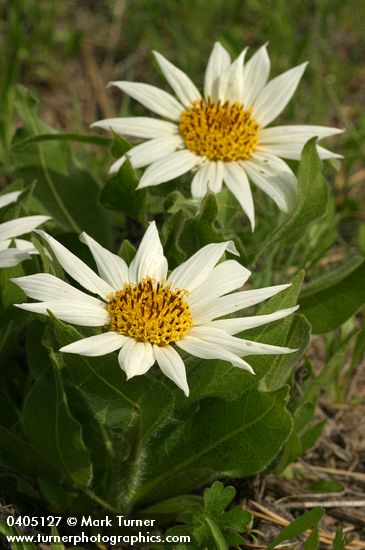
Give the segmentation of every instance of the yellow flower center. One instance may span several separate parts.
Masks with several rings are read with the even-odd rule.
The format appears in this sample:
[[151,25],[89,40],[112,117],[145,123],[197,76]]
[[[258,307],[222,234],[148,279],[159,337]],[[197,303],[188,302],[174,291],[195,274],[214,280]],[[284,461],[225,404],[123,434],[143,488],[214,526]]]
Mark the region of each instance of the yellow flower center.
[[186,147],[198,155],[207,157],[212,160],[231,161],[236,161],[250,158],[258,143],[259,125],[251,115],[253,109],[244,109],[242,104],[238,101],[221,103],[220,101],[213,101],[209,98],[207,103],[202,99],[194,102],[189,109],[182,113],[179,127],[179,131],[184,140]]
[[166,285],[160,282],[156,282],[148,277],[137,283],[126,283],[122,289],[110,295],[108,299],[107,309],[111,316],[111,329],[120,334],[131,337],[140,342],[148,342],[162,346],[177,341],[188,332],[193,325],[193,321],[188,303],[183,299],[189,292],[185,290],[171,289],[171,284]]

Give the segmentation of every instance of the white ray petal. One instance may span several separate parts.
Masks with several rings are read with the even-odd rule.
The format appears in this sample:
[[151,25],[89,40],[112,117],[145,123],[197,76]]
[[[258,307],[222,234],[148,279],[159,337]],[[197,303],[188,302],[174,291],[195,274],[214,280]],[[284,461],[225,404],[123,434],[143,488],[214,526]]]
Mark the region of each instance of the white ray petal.
[[285,347],[277,346],[246,340],[229,335],[220,329],[206,326],[198,326],[192,328],[189,333],[189,336],[202,340],[208,345],[222,346],[227,351],[240,357],[252,355],[262,355],[285,354],[291,353],[294,351],[298,351]]
[[224,163],[221,161],[213,161],[208,164],[214,168],[209,176],[208,187],[213,193],[217,193],[221,191],[222,188],[223,178]]
[[132,148],[112,165],[109,171],[110,174],[115,174],[128,158],[134,168],[138,168],[146,166],[170,154],[175,151],[184,147],[183,141],[181,137],[176,135],[177,136],[171,136],[159,138],[156,138],[140,144]]
[[243,331],[249,329],[264,325],[281,319],[295,312],[300,306],[294,306],[294,307],[283,309],[269,314],[227,319],[223,319],[212,321],[204,326],[220,329],[224,331],[228,334],[233,335]]
[[6,240],[0,241],[0,251],[5,250],[9,247],[12,241],[12,239],[8,239]]
[[218,99],[215,94],[214,85],[218,77],[229,67],[231,62],[229,53],[227,51],[219,42],[215,42],[211,53],[208,62],[205,74],[204,86],[204,90],[206,101],[210,97],[213,99]]
[[207,192],[207,188],[209,179],[209,175],[211,168],[211,164],[212,163],[208,162],[198,169],[192,181],[191,186],[191,193],[194,198],[200,198],[204,197]]
[[92,128],[96,127],[113,131],[117,133],[133,137],[143,138],[147,139],[163,137],[178,134],[178,126],[172,122],[146,117],[122,117],[118,118],[104,119],[96,122],[91,125]]
[[322,160],[329,159],[342,159],[343,157],[343,155],[335,153],[332,152],[318,145],[317,146],[317,151],[319,155],[319,156]]
[[254,110],[253,116],[261,126],[266,126],[280,114],[286,106],[294,94],[305,69],[307,62],[300,65],[289,70],[275,78],[268,83],[254,100],[252,106]]
[[0,196],[0,208],[2,208],[12,203],[16,202],[19,196],[21,195],[22,191],[16,191],[12,192],[9,192]]
[[137,189],[139,189],[160,184],[171,180],[184,174],[196,166],[202,161],[202,157],[199,157],[187,149],[174,152],[151,164],[145,171],[138,185]]
[[[301,160],[302,153],[305,143],[295,142],[294,141],[291,143],[278,143],[267,145],[260,145],[256,148],[255,152],[255,156],[258,154],[267,154],[278,157],[291,160]],[[319,156],[322,160],[333,159],[331,158],[340,159],[344,156],[330,151],[318,145],[316,147]]]
[[157,52],[153,52],[163,74],[178,98],[185,107],[190,106],[195,101],[201,99],[201,96],[198,90],[189,77],[182,71]]
[[178,288],[188,290],[189,292],[205,281],[222,255],[227,251],[237,255],[238,253],[233,242],[231,241],[220,243],[211,243],[203,247],[187,260],[174,269],[168,278],[167,283],[171,283],[173,288]]
[[60,301],[67,301],[71,302],[73,300],[87,304],[95,305],[99,307],[103,306],[103,302],[94,297],[90,296],[79,290],[73,287],[69,284],[50,274],[44,273],[39,273],[37,274],[11,279],[11,281],[21,288],[28,297],[38,300],[47,302]]
[[228,100],[240,100],[243,93],[243,73],[244,61],[247,50],[247,48],[240,53],[240,54],[227,70],[220,76],[216,83],[218,99],[223,101]]
[[104,333],[82,339],[60,348],[59,352],[72,353],[92,357],[105,355],[121,348],[128,339],[126,336],[120,335],[113,331],[109,331]]
[[131,338],[127,338],[127,340],[119,352],[118,359],[120,366],[125,372],[127,376],[127,380],[137,375],[143,375],[152,367],[155,361],[152,346],[149,342],[138,342]]
[[311,138],[315,136],[321,139],[337,134],[344,133],[342,129],[330,127],[311,125],[282,125],[284,126],[279,126],[261,129],[259,136],[259,141],[260,145],[266,145],[271,146],[275,144],[286,144],[296,142],[303,145]]
[[184,392],[187,397],[189,396],[189,389],[186,376],[186,372],[184,363],[179,354],[170,346],[160,347],[156,345],[153,345],[153,350],[154,356],[162,372],[176,384]]
[[182,112],[184,111],[184,107],[170,94],[154,86],[144,83],[124,81],[117,81],[109,83],[110,86],[115,86],[124,92],[150,110],[163,117],[178,121]]
[[[310,125],[291,125],[287,126],[281,126],[269,128],[265,128],[259,132],[259,145],[256,150],[256,153],[269,153],[287,159],[296,160],[300,160],[302,151],[305,144],[309,139],[316,136],[320,139],[341,133],[344,130],[335,128]],[[321,159],[330,158],[341,158],[341,156],[326,150],[317,145],[317,150]]]
[[294,207],[296,200],[296,196],[297,181],[296,177],[287,164],[278,157],[267,153],[256,152],[250,160],[242,161],[242,165],[248,176],[258,187],[272,198],[279,208],[285,212],[289,211]]
[[44,223],[51,218],[48,216],[37,215],[39,216],[29,216],[23,217],[6,222],[0,224],[0,241],[19,236],[30,232],[43,223]]
[[68,274],[85,288],[91,292],[99,295],[105,299],[113,290],[112,286],[102,279],[83,262],[51,236],[42,231],[38,230],[37,233],[43,237],[50,246],[61,265]]
[[129,281],[129,276],[128,267],[125,261],[120,257],[106,249],[84,232],[80,236],[80,241],[88,246],[94,258],[100,277],[112,286],[114,290],[118,290],[122,289],[125,283]]
[[18,264],[24,260],[31,258],[27,252],[20,251],[15,248],[9,248],[11,249],[0,250],[0,268],[12,267]]
[[204,282],[191,291],[186,300],[190,305],[194,318],[194,308],[201,309],[206,304],[210,304],[219,297],[239,289],[243,286],[250,276],[251,272],[235,260],[227,260],[214,267]]
[[15,306],[21,309],[39,314],[48,315],[48,311],[51,311],[58,319],[78,325],[87,326],[103,326],[109,323],[110,317],[103,303],[98,304],[87,303],[83,301],[78,301],[74,300],[51,301],[35,303],[31,303],[15,304]]
[[246,361],[229,351],[225,349],[220,345],[215,345],[196,337],[188,335],[176,342],[176,345],[191,355],[204,359],[219,359],[227,361],[233,365],[248,371],[252,374],[255,374],[251,366]]
[[252,231],[254,230],[255,224],[255,215],[253,198],[249,182],[243,166],[235,162],[226,162],[224,165],[224,172],[223,179],[228,188],[238,201],[249,219]]
[[212,305],[207,308],[204,307],[200,310],[194,311],[194,322],[198,325],[208,322],[212,320],[257,304],[277,294],[283,290],[291,286],[290,284],[286,284],[282,285],[277,285],[269,287],[239,292],[234,293],[217,299]]
[[136,283],[147,277],[151,277],[157,281],[161,281],[166,279],[167,271],[167,261],[164,255],[162,246],[155,222],[151,222],[142,239],[136,254],[129,267],[129,280]]
[[268,79],[270,70],[270,59],[267,52],[267,45],[265,44],[255,53],[245,65],[243,71],[243,79],[241,101],[242,99],[245,108],[250,108],[254,100],[264,87]]

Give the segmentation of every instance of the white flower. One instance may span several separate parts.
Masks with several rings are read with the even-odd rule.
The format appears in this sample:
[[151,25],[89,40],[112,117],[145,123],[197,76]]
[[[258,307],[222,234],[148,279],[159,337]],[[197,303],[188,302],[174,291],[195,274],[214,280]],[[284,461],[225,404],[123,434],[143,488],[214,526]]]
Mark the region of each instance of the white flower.
[[297,307],[288,308],[266,315],[222,319],[218,318],[259,303],[291,285],[281,285],[255,290],[231,292],[242,287],[250,275],[249,271],[233,259],[216,264],[225,251],[238,254],[232,242],[208,244],[167,275],[168,267],[156,227],[153,221],[145,233],[135,257],[129,266],[118,256],[108,251],[84,232],[80,238],[89,248],[94,258],[99,275],[53,238],[42,231],[37,232],[46,240],[65,271],[78,283],[96,297],[85,293],[50,274],[38,274],[12,279],[28,296],[41,302],[16,305],[25,310],[46,315],[49,310],[61,320],[80,325],[106,328],[101,334],[85,338],[64,347],[59,351],[97,357],[119,349],[119,364],[129,378],[146,373],[156,361],[164,374],[172,380],[188,395],[189,391],[184,364],[176,349],[179,348],[190,354],[205,359],[220,359],[253,373],[252,367],[241,357],[259,354],[284,354],[293,351],[288,348],[254,342],[235,337],[236,333],[280,319],[292,313]]
[[[121,134],[149,140],[134,147],[111,167],[110,172],[115,174],[128,157],[134,168],[149,166],[145,171],[139,183],[138,189],[168,181],[194,169],[195,173],[191,186],[192,196],[198,198],[203,197],[209,188],[214,193],[221,191],[223,181],[237,199],[254,229],[254,206],[249,181],[255,184],[272,198],[281,210],[287,211],[292,207],[296,194],[296,178],[291,169],[281,158],[299,160],[304,144],[314,135],[320,139],[342,132],[338,129],[319,126],[295,125],[266,128],[283,110],[293,95],[306,66],[304,63],[287,71],[269,82],[270,61],[264,45],[245,63],[246,49],[232,63],[228,53],[218,41],[214,46],[208,62],[205,76],[203,97],[188,76],[158,53],[153,52],[160,67],[177,98],[160,89],[145,83],[121,81],[111,83],[165,120],[143,117],[110,118],[96,122],[91,126],[109,129]],[[342,157],[317,145],[318,153],[322,159]]]
[[[30,257],[29,255],[37,252],[31,242],[21,239],[14,238],[19,236],[30,232],[50,218],[47,216],[37,215],[39,216],[28,216],[5,222],[0,225],[0,268],[11,267]],[[21,193],[21,191],[15,191],[0,196],[0,208],[4,207],[16,201]],[[13,238],[15,243],[15,248],[9,248]]]

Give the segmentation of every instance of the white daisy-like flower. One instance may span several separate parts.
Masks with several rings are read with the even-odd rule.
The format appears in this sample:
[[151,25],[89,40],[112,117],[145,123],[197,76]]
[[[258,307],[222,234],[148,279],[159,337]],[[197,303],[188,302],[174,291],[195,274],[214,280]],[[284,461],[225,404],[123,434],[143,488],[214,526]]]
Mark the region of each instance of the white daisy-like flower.
[[[32,231],[40,225],[50,219],[50,217],[41,215],[23,217],[5,222],[0,224],[0,268],[15,266],[22,261],[30,258],[29,254],[36,254],[37,250],[30,241],[15,238]],[[16,191],[10,192],[0,196],[0,209],[12,203],[16,202],[22,191]],[[13,240],[15,244],[15,248],[9,248]]]
[[184,363],[177,348],[202,359],[220,359],[253,373],[251,366],[242,357],[259,354],[285,354],[294,351],[288,348],[245,340],[233,334],[283,318],[295,311],[297,307],[284,309],[265,315],[217,319],[258,303],[278,293],[291,285],[280,285],[254,290],[231,292],[241,288],[251,273],[235,260],[227,260],[216,265],[225,251],[238,254],[232,242],[212,243],[204,247],[168,275],[168,266],[155,224],[151,222],[129,267],[123,259],[107,250],[84,232],[80,238],[89,248],[94,258],[99,275],[52,237],[41,231],[37,231],[49,245],[65,271],[94,297],[49,274],[38,274],[12,279],[28,296],[41,302],[17,304],[21,309],[46,315],[49,310],[61,320],[83,326],[104,327],[103,333],[82,339],[64,347],[59,351],[90,356],[101,356],[119,349],[118,361],[128,378],[144,374],[157,362],[163,373],[172,380],[188,395],[189,391]]
[[[139,183],[138,189],[160,184],[193,170],[195,174],[191,186],[192,196],[198,198],[204,197],[208,189],[215,193],[221,191],[223,181],[237,199],[254,229],[254,206],[249,180],[272,198],[281,210],[288,211],[295,201],[297,180],[291,169],[281,158],[299,160],[304,145],[311,137],[316,136],[321,139],[343,131],[335,128],[306,125],[267,127],[283,110],[295,92],[306,65],[304,63],[285,72],[269,82],[270,61],[265,44],[245,63],[246,49],[232,62],[227,51],[220,43],[216,41],[209,59],[205,75],[203,97],[187,75],[158,53],[153,52],[160,68],[177,97],[147,83],[120,81],[111,83],[165,120],[143,117],[110,118],[95,122],[92,126],[114,131],[124,135],[149,140],[134,147],[112,165],[109,173],[116,173],[128,157],[134,168],[147,167]],[[323,159],[342,157],[317,145],[319,156]]]

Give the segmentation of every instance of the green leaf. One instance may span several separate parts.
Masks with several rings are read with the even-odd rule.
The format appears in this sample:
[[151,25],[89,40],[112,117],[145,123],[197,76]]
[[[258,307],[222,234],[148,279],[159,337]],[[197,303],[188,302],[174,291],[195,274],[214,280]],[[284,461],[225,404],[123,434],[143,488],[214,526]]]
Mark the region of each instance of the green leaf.
[[188,509],[193,508],[197,506],[202,507],[202,497],[194,495],[181,495],[157,503],[147,507],[140,511],[139,515],[146,517],[160,515],[165,517],[171,515],[175,517]]
[[178,245],[189,257],[202,247],[212,242],[219,242],[225,240],[224,236],[218,230],[215,226],[215,222],[217,217],[218,211],[216,196],[212,193],[208,193],[202,201],[197,216],[187,219],[179,236]]
[[313,528],[318,525],[319,522],[323,516],[325,511],[321,508],[317,507],[309,511],[304,514],[293,521],[278,534],[268,546],[266,550],[272,550],[276,546],[281,543],[287,540],[297,537],[302,534],[307,530]]
[[320,421],[313,426],[304,431],[300,438],[302,443],[303,453],[310,449],[310,448],[314,446],[321,434],[326,423],[326,419]]
[[[246,476],[261,470],[276,456],[291,430],[291,420],[285,406],[287,392],[285,389],[272,393],[261,393],[253,388],[231,403],[220,399],[203,399],[195,414],[190,418],[182,412],[185,422],[169,422],[161,429],[159,438],[149,443],[148,454],[155,459],[146,461],[144,470],[139,473],[142,477],[140,486],[137,490],[134,498],[135,502],[152,502],[186,492],[219,475],[239,477]],[[161,438],[165,439],[165,445],[161,447]],[[212,418],[216,419],[212,425]]]
[[100,195],[100,203],[105,207],[112,210],[124,213],[142,224],[146,222],[145,206],[147,194],[145,189],[136,190],[139,180],[129,161],[127,159],[116,174],[108,179]]
[[131,244],[129,240],[125,239],[124,239],[118,253],[121,258],[122,258],[129,266],[132,261],[136,253],[136,248]]
[[311,331],[311,327],[303,315],[293,315],[285,345],[293,349],[299,350],[290,354],[278,356],[273,362],[273,364],[268,371],[260,381],[260,389],[270,391],[280,388],[289,381],[295,365],[303,355],[309,344]]
[[355,258],[347,264],[313,282],[305,288],[300,297],[301,312],[305,315],[311,324],[312,328],[314,334],[322,334],[333,330],[339,327],[348,319],[357,312],[360,307],[365,303],[365,261],[359,258]]
[[311,138],[303,148],[298,176],[297,202],[293,211],[282,225],[272,232],[270,236],[262,246],[254,262],[269,248],[275,243],[282,240],[287,240],[290,242],[298,240],[303,236],[303,232],[310,223],[323,215],[326,210],[328,198],[328,187],[322,175],[321,163],[316,148],[316,138]]
[[54,366],[42,374],[31,389],[25,404],[23,414],[23,422],[25,434],[45,460],[75,484],[82,486],[87,486],[91,478],[91,466],[89,454],[85,447],[82,437],[82,427],[71,414],[58,369]]
[[233,499],[236,493],[236,491],[233,486],[224,486],[222,482],[217,481],[212,484],[211,488],[205,490],[203,498],[204,502],[205,512],[213,514],[221,513],[230,503]]

